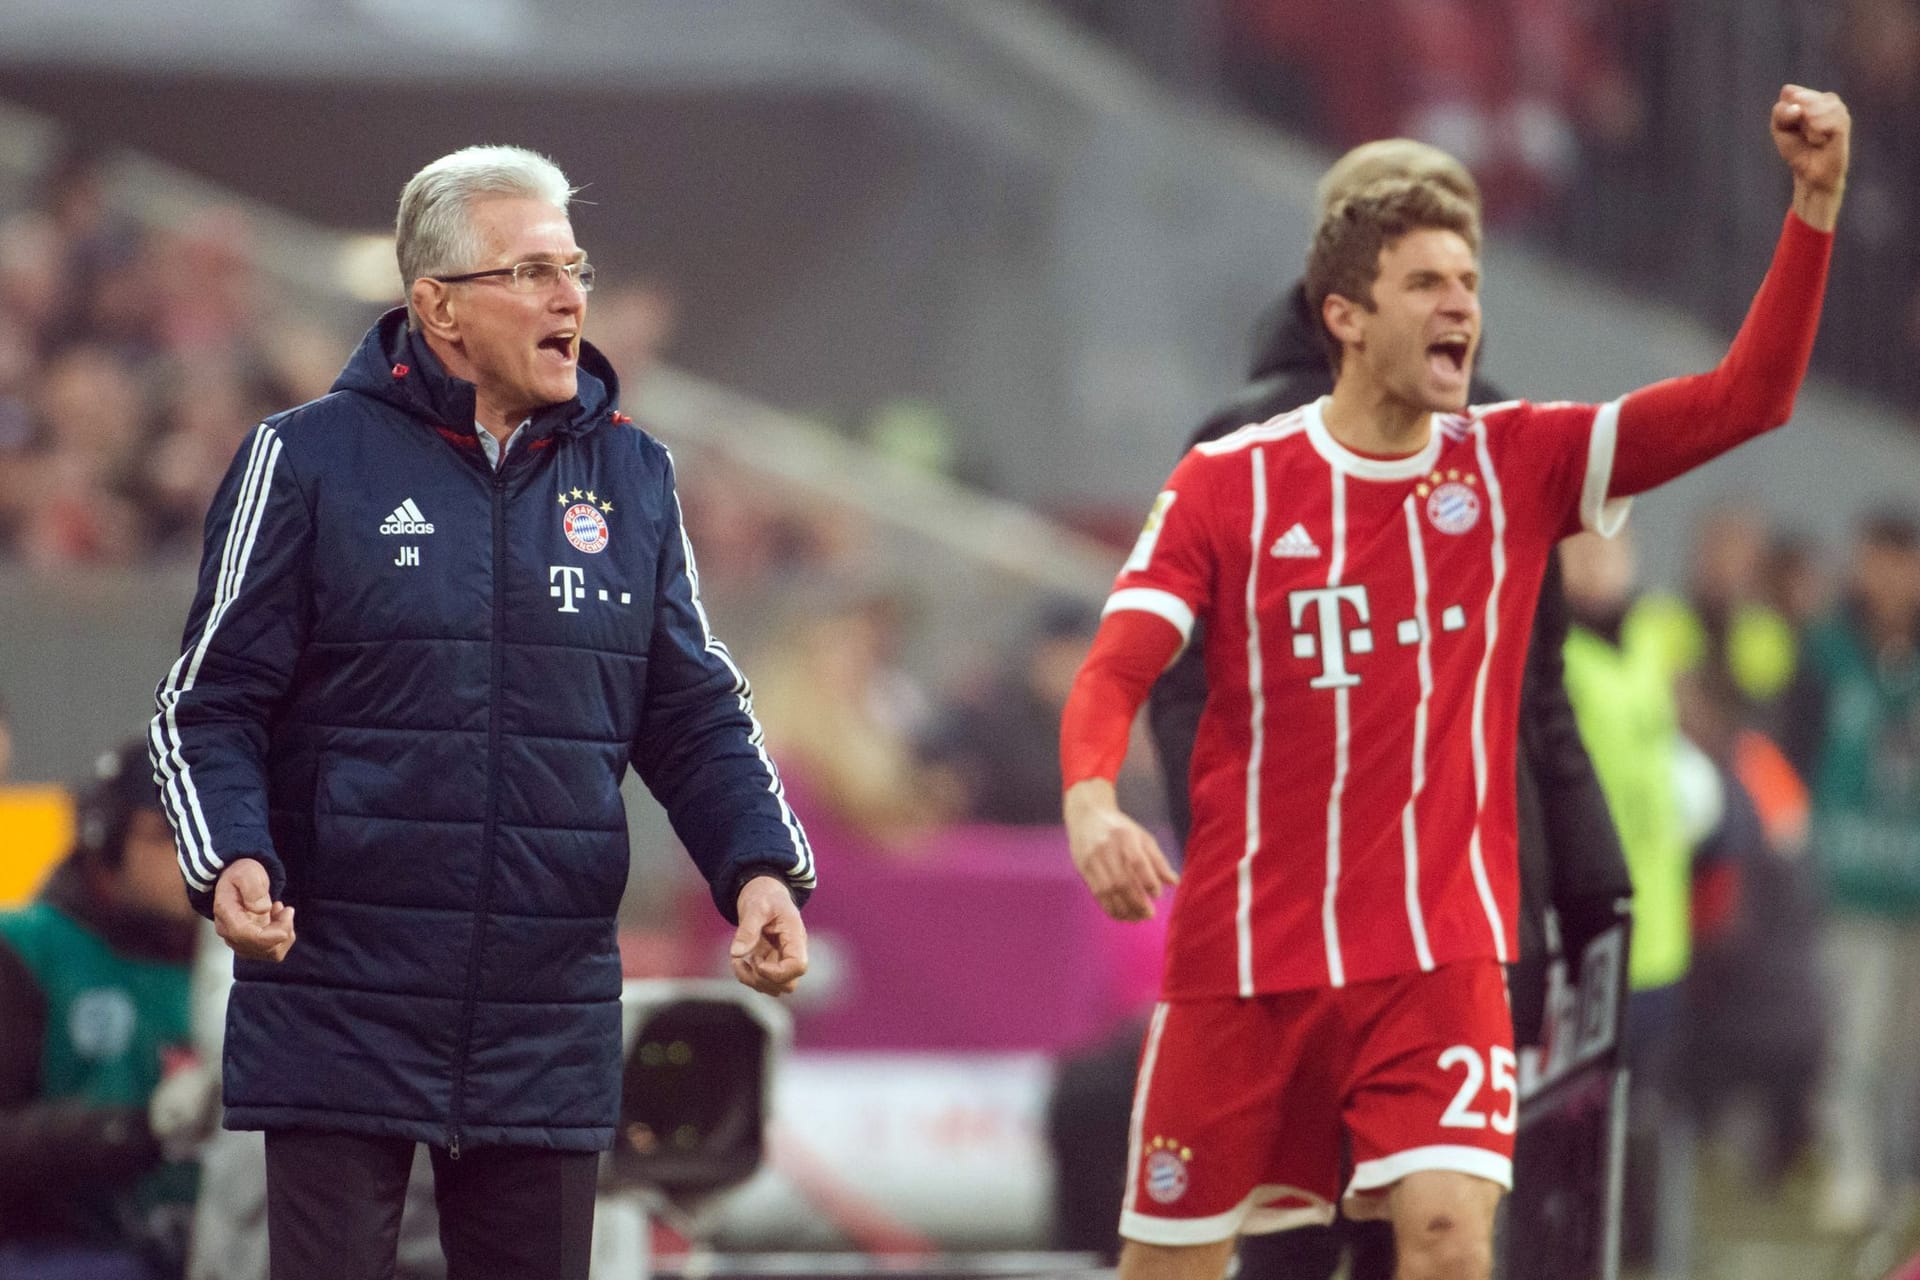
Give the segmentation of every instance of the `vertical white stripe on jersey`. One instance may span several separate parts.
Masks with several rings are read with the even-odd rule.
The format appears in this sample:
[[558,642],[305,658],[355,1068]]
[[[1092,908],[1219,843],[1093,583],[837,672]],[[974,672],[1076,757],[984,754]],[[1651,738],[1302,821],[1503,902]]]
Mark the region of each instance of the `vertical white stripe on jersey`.
[[1169,1011],[1167,1003],[1156,1004],[1150,1023],[1142,1055],[1129,1129],[1126,1190],[1123,1201],[1123,1212],[1135,1212],[1142,1154],[1144,1118],[1159,1046]]
[[1418,961],[1424,972],[1435,968],[1419,893],[1420,864],[1416,807],[1426,779],[1424,759],[1433,682],[1431,654],[1432,632],[1429,610],[1429,579],[1415,497],[1409,495],[1402,507],[1405,515],[1415,596],[1415,617],[1419,630],[1417,657],[1420,693],[1414,716],[1410,792],[1401,818],[1405,867],[1405,895],[1409,926]]
[[1475,884],[1492,933],[1499,962],[1509,962],[1505,929],[1488,879],[1482,841],[1482,827],[1488,780],[1485,721],[1487,688],[1492,660],[1498,638],[1498,618],[1506,568],[1504,537],[1506,522],[1501,485],[1490,454],[1484,422],[1476,421],[1473,427],[1476,452],[1486,484],[1491,527],[1492,586],[1488,594],[1485,611],[1485,645],[1475,684],[1472,713],[1471,737],[1476,799],[1475,819],[1469,850]]
[[1260,778],[1264,743],[1264,685],[1260,627],[1257,608],[1257,582],[1263,555],[1268,502],[1263,448],[1255,447],[1251,452],[1253,507],[1250,536],[1252,552],[1246,587],[1250,708],[1250,748],[1248,756],[1244,853],[1237,869],[1237,901],[1235,918],[1238,986],[1241,997],[1255,995],[1252,965],[1252,863],[1261,840]]
[[[750,727],[748,739],[766,772],[768,793],[776,800],[782,824],[787,833],[794,861],[786,876],[796,887],[813,888],[816,882],[814,860],[809,842],[788,804],[777,768],[765,748],[764,731],[753,711],[750,685],[744,673],[735,663],[727,646],[714,635],[700,592],[698,570],[693,548],[687,531],[676,482],[673,491],[690,600],[701,628],[703,648],[723,664],[734,680],[732,691],[739,710],[745,715]],[[669,472],[672,479],[673,465],[669,454]]]
[[[1344,963],[1338,928],[1336,898],[1341,867],[1341,807],[1349,766],[1351,731],[1350,688],[1342,686],[1334,689],[1336,733],[1334,757],[1335,768],[1327,805],[1326,877],[1323,900],[1322,919],[1330,986],[1344,987]],[[1347,543],[1346,476],[1339,467],[1328,467],[1332,483],[1331,547],[1327,587],[1341,586]]]
[[216,591],[197,643],[178,657],[157,695],[159,706],[148,733],[155,766],[155,778],[175,829],[179,861],[185,880],[198,891],[210,890],[224,864],[212,848],[212,838],[185,755],[177,723],[177,708],[180,698],[193,688],[216,629],[240,591],[270,490],[271,479],[283,447],[275,432],[263,424],[256,431],[248,462],[238,491],[216,579]]

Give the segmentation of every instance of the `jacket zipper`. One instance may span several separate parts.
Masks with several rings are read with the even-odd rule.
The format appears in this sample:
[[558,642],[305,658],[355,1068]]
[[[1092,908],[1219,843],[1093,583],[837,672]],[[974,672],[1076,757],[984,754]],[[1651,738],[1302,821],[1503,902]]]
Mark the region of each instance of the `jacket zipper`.
[[504,661],[502,643],[505,609],[504,573],[505,569],[505,471],[510,459],[504,459],[491,476],[493,577],[488,704],[487,803],[481,850],[483,859],[474,933],[470,946],[466,994],[462,1012],[462,1030],[452,1098],[448,1150],[450,1159],[459,1159],[466,1076],[471,1053],[471,1034],[477,1006],[477,992],[494,868],[494,846],[497,830],[499,797],[497,781],[500,749],[500,688]]

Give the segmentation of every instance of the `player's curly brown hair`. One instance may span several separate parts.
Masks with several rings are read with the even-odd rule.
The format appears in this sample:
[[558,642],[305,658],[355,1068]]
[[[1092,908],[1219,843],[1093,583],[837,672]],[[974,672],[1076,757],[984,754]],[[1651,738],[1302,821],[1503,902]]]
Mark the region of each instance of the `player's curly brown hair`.
[[[1336,294],[1372,311],[1372,293],[1383,251],[1413,230],[1443,229],[1459,234],[1477,254],[1480,242],[1479,217],[1473,205],[1445,186],[1430,180],[1408,177],[1392,177],[1373,182],[1352,195],[1333,202],[1320,221],[1308,260],[1305,282],[1306,299],[1316,320],[1322,317],[1325,298]],[[1321,323],[1321,332],[1336,379],[1342,364],[1342,343]]]

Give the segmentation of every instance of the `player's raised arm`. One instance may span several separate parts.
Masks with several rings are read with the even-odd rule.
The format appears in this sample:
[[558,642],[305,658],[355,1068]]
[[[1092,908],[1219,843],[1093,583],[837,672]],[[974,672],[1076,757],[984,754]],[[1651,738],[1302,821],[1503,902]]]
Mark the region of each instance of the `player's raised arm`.
[[1793,197],[1772,264],[1729,351],[1714,372],[1659,383],[1628,395],[1622,403],[1610,496],[1625,497],[1650,489],[1788,420],[1808,364],[1819,319],[1833,237],[1848,167],[1851,120],[1839,96],[1788,84],[1771,108],[1770,126],[1777,149],[1793,175]]

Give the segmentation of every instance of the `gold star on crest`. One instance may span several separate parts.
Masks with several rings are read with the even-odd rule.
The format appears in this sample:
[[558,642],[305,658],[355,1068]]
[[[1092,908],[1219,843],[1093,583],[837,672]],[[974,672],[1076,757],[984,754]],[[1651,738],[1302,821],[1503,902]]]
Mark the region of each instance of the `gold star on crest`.
[[1470,487],[1477,484],[1477,475],[1470,473],[1465,476],[1465,483]]
[[559,505],[563,506],[567,505],[569,500],[566,494],[563,492],[556,497]]
[[613,509],[613,503],[609,500],[601,503],[601,510],[604,512],[611,512]]
[[582,490],[578,488],[571,489],[571,497],[577,500],[585,496]]
[[587,501],[591,503],[596,502],[597,498],[594,491],[588,490],[584,495]]
[[1423,498],[1429,495],[1430,489],[1429,485],[1423,482],[1416,486],[1416,495]]
[[1457,469],[1449,469],[1447,476],[1449,480],[1458,481],[1461,475],[1460,471]]

